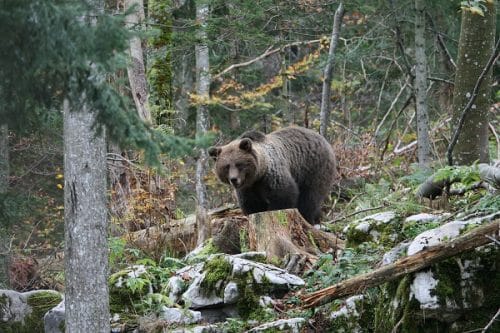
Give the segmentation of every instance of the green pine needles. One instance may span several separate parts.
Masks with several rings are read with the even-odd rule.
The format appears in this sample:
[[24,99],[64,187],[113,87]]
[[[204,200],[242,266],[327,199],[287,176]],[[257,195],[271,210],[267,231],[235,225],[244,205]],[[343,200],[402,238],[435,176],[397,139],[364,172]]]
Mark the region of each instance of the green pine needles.
[[[0,32],[3,42],[0,48],[0,122],[8,124],[9,129],[20,132],[29,132],[37,129],[50,112],[61,112],[63,99],[69,100],[72,110],[82,110],[84,105],[86,110],[97,113],[96,130],[105,129],[109,139],[123,147],[136,148],[144,151],[145,161],[151,165],[159,166],[159,153],[179,155],[190,151],[195,144],[195,140],[176,137],[155,129],[141,121],[137,113],[133,110],[130,98],[119,93],[109,78],[118,71],[126,68],[127,62],[126,52],[131,32],[125,28],[124,15],[104,13],[94,10],[89,2],[69,0],[0,0]],[[201,143],[207,145],[208,138],[203,138]]]

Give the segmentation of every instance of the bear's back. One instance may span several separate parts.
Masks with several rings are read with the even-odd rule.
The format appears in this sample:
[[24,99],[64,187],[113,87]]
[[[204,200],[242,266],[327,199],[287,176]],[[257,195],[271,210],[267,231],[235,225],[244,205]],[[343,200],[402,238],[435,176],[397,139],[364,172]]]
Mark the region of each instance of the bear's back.
[[289,127],[271,133],[265,136],[265,140],[260,143],[265,149],[270,163],[269,168],[277,170],[287,166],[292,176],[300,187],[305,186],[311,187],[323,185],[331,186],[335,177],[336,169],[334,152],[327,140],[317,133],[311,130],[299,127]]

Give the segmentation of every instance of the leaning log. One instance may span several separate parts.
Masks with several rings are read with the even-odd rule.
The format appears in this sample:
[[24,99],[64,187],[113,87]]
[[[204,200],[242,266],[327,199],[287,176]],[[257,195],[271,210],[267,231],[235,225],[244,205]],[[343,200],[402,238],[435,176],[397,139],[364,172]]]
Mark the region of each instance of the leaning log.
[[461,253],[492,242],[493,239],[499,240],[500,222],[500,218],[494,221],[479,227],[449,242],[430,247],[410,256],[405,257],[391,264],[382,267],[368,273],[363,274],[341,282],[334,285],[303,296],[302,295],[303,308],[309,308],[326,303],[338,298],[362,292],[366,288],[373,287],[399,278],[407,274],[418,271],[446,259]]
[[294,259],[296,262],[298,256],[303,258],[302,262],[307,262],[307,266],[315,262],[320,253],[335,252],[340,249],[344,248],[344,241],[336,237],[334,234],[317,229],[308,223],[296,209],[287,209],[285,210],[269,211],[249,215],[248,237],[249,241],[249,248],[254,251],[260,251],[265,252],[269,261],[274,262],[277,260],[282,264]]

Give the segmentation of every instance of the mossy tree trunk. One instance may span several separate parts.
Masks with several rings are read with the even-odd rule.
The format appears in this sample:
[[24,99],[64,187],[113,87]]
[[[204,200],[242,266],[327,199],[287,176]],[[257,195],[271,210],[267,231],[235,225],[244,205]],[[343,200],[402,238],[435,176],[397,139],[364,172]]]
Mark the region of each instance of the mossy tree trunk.
[[[3,124],[0,127],[0,200],[5,199],[3,197],[7,191],[9,186],[9,154],[8,133],[8,129],[7,125]],[[0,227],[0,288],[8,287],[9,283],[8,273],[9,253],[8,230],[9,230],[6,221],[1,220]]]
[[[483,16],[474,13],[466,8],[462,9],[462,22],[459,43],[457,66],[454,89],[452,127],[456,128],[462,115],[463,110],[471,97],[476,83],[491,56],[494,45],[496,22],[496,15],[495,2],[489,1],[485,3],[486,9]],[[491,79],[491,70],[480,86],[475,102],[466,116],[464,124],[453,153],[454,164],[463,165],[468,165],[478,160],[485,163],[489,163],[488,140],[488,112],[490,105]]]

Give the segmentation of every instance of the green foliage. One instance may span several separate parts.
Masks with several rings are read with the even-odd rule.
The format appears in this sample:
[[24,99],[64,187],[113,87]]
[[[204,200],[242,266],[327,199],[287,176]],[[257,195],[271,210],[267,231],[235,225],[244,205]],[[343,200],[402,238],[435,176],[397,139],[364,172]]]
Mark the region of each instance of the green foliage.
[[403,227],[401,232],[404,239],[413,239],[418,235],[425,231],[436,228],[440,226],[440,222],[423,222],[417,221],[415,222],[410,222],[404,223]]
[[313,290],[332,285],[353,276],[365,273],[371,271],[374,266],[378,261],[383,250],[372,243],[364,243],[355,248],[346,248],[339,258],[336,261],[331,254],[325,254],[321,255],[313,270],[307,272],[307,286],[308,290]]
[[477,203],[473,206],[471,210],[476,211],[481,211],[489,213],[493,213],[498,212],[500,211],[500,196],[497,194],[487,194],[483,196],[482,196]]
[[67,98],[73,111],[84,109],[96,113],[96,130],[106,129],[107,136],[122,147],[131,147],[143,149],[146,162],[159,167],[159,153],[184,154],[190,151],[195,143],[208,145],[206,137],[198,141],[171,136],[154,129],[142,122],[136,112],[132,112],[130,99],[120,94],[106,78],[106,76],[126,67],[125,51],[128,47],[128,40],[132,34],[124,28],[124,15],[99,14],[94,20],[92,13],[98,12],[89,3],[66,0],[53,1],[45,0],[6,1],[0,9],[0,31],[6,42],[0,50],[0,75],[3,79],[0,88],[0,99],[3,103],[0,109],[0,119],[5,119],[10,129],[20,131],[25,131],[37,126],[42,115],[61,109],[63,100]]
[[471,166],[447,166],[436,171],[434,175],[434,181],[438,182],[440,181],[459,182],[467,186],[472,184],[480,180],[479,171],[477,165],[473,165]]
[[[168,281],[175,271],[183,267],[184,263],[175,258],[163,257],[158,263],[148,258],[138,260],[136,264],[112,274],[109,279],[110,287],[110,304],[112,312],[117,313],[124,313],[143,314],[156,313],[164,306],[171,307],[174,303],[166,296]],[[120,242],[114,242],[118,244],[116,248],[122,249]]]
[[418,166],[419,165],[415,163],[410,166],[411,171],[412,172],[398,179],[404,184],[410,186],[413,188],[416,188],[421,184],[432,174],[432,170],[431,170],[427,168],[422,168]]
[[201,284],[202,289],[210,293],[214,291],[219,295],[223,291],[222,289],[218,290],[216,287],[218,282],[225,280],[232,272],[232,267],[230,263],[222,256],[216,256],[204,264],[204,270],[206,274]]

